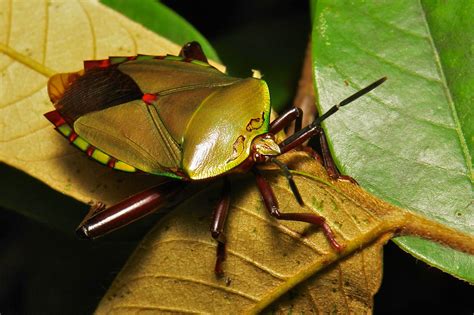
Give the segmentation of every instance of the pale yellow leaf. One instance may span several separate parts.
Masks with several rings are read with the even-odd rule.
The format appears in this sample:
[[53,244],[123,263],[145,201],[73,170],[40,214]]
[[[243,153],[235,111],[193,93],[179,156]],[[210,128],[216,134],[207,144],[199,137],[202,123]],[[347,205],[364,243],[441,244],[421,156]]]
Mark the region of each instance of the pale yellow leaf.
[[42,115],[54,109],[47,95],[46,86],[48,77],[57,72],[72,72],[82,69],[84,60],[141,54],[162,55],[179,53],[179,46],[131,21],[114,11],[93,0],[80,0],[56,1],[36,0],[34,1],[0,1],[0,102],[0,161],[19,169],[38,179],[57,190],[84,202],[99,200],[111,204],[134,192],[139,191],[162,179],[154,176],[140,176],[115,171],[89,160],[87,156],[72,146],[54,130],[53,126]]

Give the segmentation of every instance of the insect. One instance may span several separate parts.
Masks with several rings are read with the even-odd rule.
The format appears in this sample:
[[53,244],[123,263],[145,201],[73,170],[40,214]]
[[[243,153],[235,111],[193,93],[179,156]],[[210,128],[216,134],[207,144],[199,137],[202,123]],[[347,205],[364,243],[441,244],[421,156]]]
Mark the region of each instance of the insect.
[[[75,232],[82,238],[95,238],[128,224],[172,202],[189,182],[224,178],[224,184],[220,199],[212,215],[211,233],[217,244],[216,274],[222,274],[222,264],[225,258],[225,243],[224,228],[230,202],[230,186],[227,176],[233,173],[252,172],[265,205],[270,215],[280,220],[303,221],[321,228],[331,246],[339,252],[342,248],[324,218],[315,214],[281,212],[271,186],[255,165],[271,162],[279,166],[285,175],[298,202],[304,204],[288,169],[277,157],[297,147],[320,131],[321,122],[346,105],[380,85],[387,78],[382,78],[337,104],[306,127],[301,129],[302,110],[293,107],[270,123],[270,101],[268,88],[264,80],[253,78],[236,78],[226,75],[210,65],[198,42],[192,42],[183,46],[178,56],[155,56],[111,57],[106,60],[84,61],[84,69],[79,72],[53,75],[48,83],[48,93],[56,109],[45,114],[63,136],[93,159],[111,168],[127,172],[143,172],[175,179],[142,192],[108,208],[100,203],[92,207]],[[298,127],[295,133],[278,144],[274,135],[294,121]]]

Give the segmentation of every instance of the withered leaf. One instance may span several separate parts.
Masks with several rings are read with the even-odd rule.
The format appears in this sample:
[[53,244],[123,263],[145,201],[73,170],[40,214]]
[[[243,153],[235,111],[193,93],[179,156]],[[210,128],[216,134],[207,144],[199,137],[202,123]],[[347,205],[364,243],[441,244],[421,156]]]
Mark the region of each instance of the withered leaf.
[[[285,161],[295,170],[295,179],[306,205],[304,209],[300,208],[288,187],[287,180],[276,171],[269,170],[264,174],[270,179],[281,208],[284,212],[312,211],[324,216],[345,248],[341,254],[337,254],[329,245],[322,232],[303,223],[278,221],[270,217],[264,207],[252,178],[232,180],[232,203],[226,229],[228,248],[224,279],[216,278],[213,269],[217,245],[208,232],[210,214],[217,197],[211,192],[219,189],[201,193],[183,203],[153,229],[139,247],[114,282],[100,304],[97,313],[127,313],[133,311],[219,313],[254,313],[260,311],[296,285],[344,257],[378,240],[400,233],[417,235],[440,241],[468,252],[474,253],[473,237],[460,233],[388,204],[375,198],[354,184],[331,181],[322,166],[302,152],[294,152],[286,155]],[[368,281],[362,277],[358,281]]]

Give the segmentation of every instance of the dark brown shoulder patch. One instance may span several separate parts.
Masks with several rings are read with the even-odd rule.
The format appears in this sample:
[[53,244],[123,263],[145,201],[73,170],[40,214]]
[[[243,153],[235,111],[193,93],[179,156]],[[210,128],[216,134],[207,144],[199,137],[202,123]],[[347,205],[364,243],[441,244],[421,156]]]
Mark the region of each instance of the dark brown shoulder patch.
[[65,91],[61,99],[59,99],[56,106],[60,113],[69,120],[75,120],[81,116],[91,112],[105,109],[120,104],[141,98],[143,94],[139,87],[133,79],[119,70],[116,66],[111,66],[106,68],[93,68],[85,72],[85,74],[76,79],[72,85]]

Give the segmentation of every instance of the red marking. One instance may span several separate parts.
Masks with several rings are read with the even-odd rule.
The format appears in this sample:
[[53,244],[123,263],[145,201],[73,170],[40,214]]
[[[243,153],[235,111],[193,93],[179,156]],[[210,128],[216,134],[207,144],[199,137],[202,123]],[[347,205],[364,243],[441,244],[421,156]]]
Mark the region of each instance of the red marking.
[[[114,58],[112,57],[108,58],[110,59],[98,60],[88,60],[84,61],[84,69],[87,70],[94,68],[106,68],[112,65],[110,58]],[[129,56],[125,57],[128,61],[135,60],[136,60],[138,56],[148,56],[150,55],[146,55],[140,54],[136,56]],[[153,59],[163,60],[166,56],[153,56]],[[185,60],[185,61],[189,62],[193,60],[194,59],[189,58]]]
[[44,114],[45,117],[52,123],[57,127],[58,127],[66,123],[66,121],[65,120],[57,110],[55,110]]
[[84,61],[84,69],[87,70],[94,68],[105,68],[110,66],[111,65],[110,60],[106,59],[102,60],[90,60]]
[[89,145],[86,150],[86,153],[89,157],[92,156],[92,155],[96,148],[94,146],[90,145]]
[[117,161],[117,159],[116,159],[112,157],[111,157],[107,163],[107,166],[111,168],[114,168]]
[[145,93],[142,97],[142,99],[146,104],[150,105],[154,104],[152,103],[157,100],[157,96],[154,94]]
[[182,60],[185,62],[189,62],[188,63],[194,60],[195,59],[190,58],[186,58]]
[[73,132],[69,135],[69,136],[68,138],[71,143],[77,139],[78,137],[77,133]]

